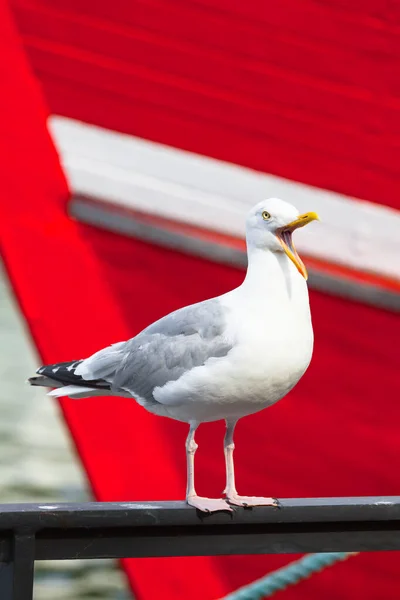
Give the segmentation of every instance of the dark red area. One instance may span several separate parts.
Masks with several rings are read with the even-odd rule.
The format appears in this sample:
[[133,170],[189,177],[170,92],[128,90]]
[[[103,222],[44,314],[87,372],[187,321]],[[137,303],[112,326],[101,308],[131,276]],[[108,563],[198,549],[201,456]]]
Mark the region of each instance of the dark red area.
[[[82,357],[107,344],[130,337],[154,319],[175,308],[220,293],[241,282],[242,272],[76,224],[66,216],[67,187],[44,124],[48,113],[28,66],[5,3],[0,1],[0,65],[5,93],[0,96],[0,148],[2,168],[0,235],[1,250],[18,300],[44,362]],[[400,408],[397,391],[400,384],[396,345],[400,335],[400,322],[398,316],[312,292],[311,298],[316,336],[315,354],[311,367],[293,393],[270,410],[243,420],[238,427],[236,441],[239,490],[243,493],[294,496],[399,494],[398,464]],[[65,400],[61,406],[98,500],[172,499],[183,497],[185,484],[184,443],[186,432],[184,425],[152,416],[128,399]],[[290,560],[287,556],[151,559],[124,562],[138,599],[213,600]],[[355,598],[397,600],[399,593],[398,552],[360,555],[323,572],[282,594],[288,599],[351,600]],[[197,472],[200,492],[218,494],[223,488],[222,423],[200,427]],[[21,373],[23,380],[31,374]]]
[[400,9],[392,2],[371,1],[346,3],[342,1],[284,0],[279,2],[211,0],[137,0],[133,2],[101,0],[10,0],[29,59],[43,87],[51,112],[71,117],[313,185],[396,207],[400,206],[398,172],[400,119],[399,46]]

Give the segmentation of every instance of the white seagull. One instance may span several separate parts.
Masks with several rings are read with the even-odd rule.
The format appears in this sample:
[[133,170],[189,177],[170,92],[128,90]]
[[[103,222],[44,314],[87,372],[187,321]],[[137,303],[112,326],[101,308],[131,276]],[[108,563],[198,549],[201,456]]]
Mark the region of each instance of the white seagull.
[[[235,484],[233,453],[234,447],[233,436],[235,425],[240,418],[271,406],[287,394],[304,374],[310,362],[313,348],[313,333],[306,280],[307,271],[294,246],[291,236],[294,230],[319,218],[315,212],[301,214],[291,205],[274,197],[257,204],[248,214],[246,225],[248,268],[244,281],[239,287],[221,296],[179,309],[152,324],[132,339],[109,346],[85,359],[44,366],[37,370],[39,376],[28,379],[31,384],[56,388],[49,395],[60,397],[82,398],[99,395],[130,396],[151,413],[189,423],[189,432],[186,443],[187,469],[186,503],[202,511],[232,510],[231,505],[243,506],[276,505],[276,499],[238,495]],[[197,447],[194,437],[199,424],[223,419],[227,422],[224,443],[226,470],[225,498],[213,499],[197,496],[194,483],[194,457]]]

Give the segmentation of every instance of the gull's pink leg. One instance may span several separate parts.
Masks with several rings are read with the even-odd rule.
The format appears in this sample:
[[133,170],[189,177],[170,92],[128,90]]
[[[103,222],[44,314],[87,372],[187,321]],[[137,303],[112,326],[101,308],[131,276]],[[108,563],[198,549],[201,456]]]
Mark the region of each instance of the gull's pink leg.
[[232,508],[228,505],[226,501],[222,499],[212,499],[203,497],[199,497],[196,493],[194,485],[194,456],[198,446],[194,439],[194,435],[198,424],[191,423],[188,437],[186,443],[187,469],[187,485],[186,500],[189,505],[192,506],[201,511],[209,513],[219,511],[227,511],[232,512]]
[[226,421],[227,426],[226,433],[224,440],[224,450],[226,466],[226,486],[224,493],[228,502],[233,505],[245,507],[260,506],[278,506],[277,499],[265,497],[241,496],[236,492],[235,481],[233,453],[235,447],[233,437],[234,429],[237,421],[231,422]]

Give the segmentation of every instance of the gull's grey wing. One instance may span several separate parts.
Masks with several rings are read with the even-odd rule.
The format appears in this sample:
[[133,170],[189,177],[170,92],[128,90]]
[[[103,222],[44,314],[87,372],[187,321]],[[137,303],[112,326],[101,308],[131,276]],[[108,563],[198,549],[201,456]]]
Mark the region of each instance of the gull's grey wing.
[[111,391],[115,393],[126,391],[139,398],[144,405],[157,403],[153,396],[153,390],[179,378],[186,372],[205,363],[209,358],[226,356],[233,346],[233,340],[228,339],[226,332],[226,311],[216,298],[200,303],[185,307],[166,316],[151,325],[129,341],[114,345],[99,352],[82,363],[79,370],[84,379],[103,379],[111,383]]

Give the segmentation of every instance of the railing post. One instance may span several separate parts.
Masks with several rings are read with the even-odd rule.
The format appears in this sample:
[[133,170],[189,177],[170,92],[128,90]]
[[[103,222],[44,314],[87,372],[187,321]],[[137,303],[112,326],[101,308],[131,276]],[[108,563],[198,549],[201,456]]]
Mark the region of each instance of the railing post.
[[14,563],[12,562],[10,563],[0,563],[0,596],[1,600],[13,600],[13,583]]
[[16,531],[14,535],[12,556],[13,560],[12,594],[9,600],[33,600],[34,565],[35,553],[35,534],[31,532],[20,532]]

